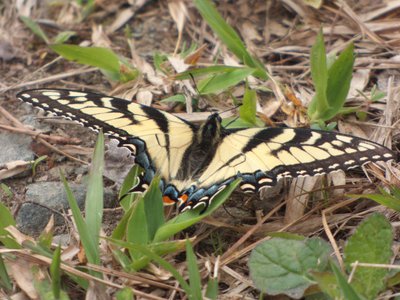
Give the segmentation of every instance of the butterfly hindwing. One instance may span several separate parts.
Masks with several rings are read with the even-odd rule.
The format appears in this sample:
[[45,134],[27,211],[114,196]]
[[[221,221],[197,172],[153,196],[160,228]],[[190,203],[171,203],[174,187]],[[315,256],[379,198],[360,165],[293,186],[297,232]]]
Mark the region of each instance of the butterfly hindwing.
[[232,132],[224,137],[216,151],[214,158],[198,179],[197,184],[203,186],[211,186],[235,177],[242,177],[242,189],[246,191],[257,191],[261,186],[273,186],[279,178],[287,177],[310,176],[327,173],[337,170],[346,170],[373,161],[385,161],[394,158],[394,154],[384,146],[359,138],[332,132],[297,128],[251,128]]

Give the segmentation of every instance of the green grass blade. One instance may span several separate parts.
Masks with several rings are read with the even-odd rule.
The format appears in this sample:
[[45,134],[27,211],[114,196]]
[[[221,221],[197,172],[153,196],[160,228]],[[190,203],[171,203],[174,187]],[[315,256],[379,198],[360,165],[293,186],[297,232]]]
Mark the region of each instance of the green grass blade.
[[353,288],[347,281],[345,277],[341,272],[334,262],[330,261],[330,265],[333,272],[338,283],[338,285],[342,294],[344,298],[342,299],[351,300],[363,300],[356,292]]
[[65,188],[66,193],[68,202],[73,215],[74,220],[84,249],[89,262],[94,262],[98,261],[98,245],[94,245],[94,239],[91,237],[90,232],[82,216],[76,200],[63,174],[61,172],[60,176]]
[[189,295],[189,299],[194,300],[201,300],[202,298],[201,287],[201,278],[199,269],[197,265],[197,262],[196,257],[190,242],[189,240],[186,240],[186,257],[189,276],[189,280],[191,291],[191,295]]
[[218,279],[216,278],[209,278],[209,280],[207,284],[207,287],[205,295],[208,298],[213,300],[217,300],[218,296]]
[[139,177],[138,177],[143,170],[138,165],[134,165],[130,170],[124,180],[121,187],[119,194],[120,203],[125,212],[129,210],[133,202],[138,200],[141,196],[143,194],[139,193],[132,193],[128,194],[128,192],[140,182]]
[[49,44],[49,40],[47,36],[43,30],[40,27],[37,22],[36,22],[30,18],[25,16],[20,16],[20,18],[25,25],[36,35],[42,39],[46,44]]
[[217,65],[208,67],[201,68],[197,68],[191,69],[175,75],[174,78],[177,80],[181,80],[190,79],[193,77],[195,78],[207,75],[213,75],[226,73],[238,70],[244,69],[243,67],[239,67],[220,65]]
[[400,212],[400,198],[395,197],[385,192],[384,194],[359,194],[361,195],[353,194],[349,194],[346,196],[357,198],[366,198],[374,201],[380,204],[396,211]]
[[226,22],[219,13],[216,8],[210,0],[195,0],[194,3],[196,7],[199,11],[202,16],[215,33],[216,33],[223,43],[227,46],[229,50],[233,52],[237,58],[243,61],[248,67],[257,69],[254,73],[254,75],[262,79],[267,79],[268,76],[264,67],[262,63],[257,59],[252,57],[248,52],[243,42],[239,36],[233,28],[228,24]]
[[131,247],[135,248],[136,251],[141,252],[141,253],[157,263],[166,270],[170,272],[178,281],[180,285],[185,291],[188,294],[190,294],[191,290],[189,285],[188,284],[182,276],[177,269],[175,269],[173,265],[172,265],[161,257],[150,250],[146,246],[135,244],[137,245],[131,245]]
[[[100,132],[97,139],[88,178],[88,183],[85,204],[85,218],[86,224],[93,241],[93,245],[98,245],[102,221],[104,202],[103,181],[104,159],[104,136],[102,132]],[[100,264],[100,258],[97,250],[94,254],[96,259],[91,263]]]
[[60,270],[61,256],[61,249],[60,244],[56,249],[53,256],[52,262],[50,266],[50,270],[52,289],[55,300],[60,298],[61,284],[61,274]]
[[0,253],[0,286],[4,287],[7,291],[12,291],[13,286],[10,278],[7,271],[2,255]]

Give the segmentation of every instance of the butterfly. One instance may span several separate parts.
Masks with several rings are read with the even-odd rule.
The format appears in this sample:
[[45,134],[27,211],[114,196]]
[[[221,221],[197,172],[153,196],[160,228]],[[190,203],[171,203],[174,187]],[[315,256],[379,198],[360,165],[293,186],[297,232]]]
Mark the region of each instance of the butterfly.
[[118,139],[120,147],[127,147],[135,158],[135,163],[142,167],[144,171],[137,186],[131,188],[131,192],[145,190],[156,174],[161,176],[161,186],[164,204],[168,205],[177,204],[180,211],[202,206],[204,211],[220,191],[237,178],[241,178],[240,189],[246,192],[258,192],[262,187],[275,185],[279,178],[317,175],[339,170],[345,170],[363,165],[368,162],[387,161],[395,157],[394,153],[386,147],[362,138],[333,132],[300,128],[258,128],[236,129],[224,128],[221,124],[221,117],[218,113],[211,114],[203,124],[197,125],[166,112],[126,100],[93,93],[79,91],[56,89],[37,89],[20,92],[16,97],[46,111],[77,122],[96,131],[101,129],[112,138]]

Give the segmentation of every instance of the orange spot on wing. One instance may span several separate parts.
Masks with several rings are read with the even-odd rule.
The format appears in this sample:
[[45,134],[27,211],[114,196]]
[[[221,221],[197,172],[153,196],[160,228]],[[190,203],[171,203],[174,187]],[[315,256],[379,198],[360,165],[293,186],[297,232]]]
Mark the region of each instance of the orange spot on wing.
[[186,194],[184,194],[179,197],[179,199],[183,202],[181,203],[185,203],[187,200],[188,199],[188,195]]
[[172,205],[176,203],[177,202],[173,200],[168,196],[163,196],[162,198],[164,205]]

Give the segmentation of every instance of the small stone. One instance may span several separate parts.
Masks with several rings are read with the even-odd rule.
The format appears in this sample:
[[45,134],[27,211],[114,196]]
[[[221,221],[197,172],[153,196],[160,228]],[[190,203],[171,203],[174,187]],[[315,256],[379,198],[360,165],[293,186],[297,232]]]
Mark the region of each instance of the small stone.
[[[64,186],[61,182],[42,182],[29,185],[26,192],[26,203],[23,204],[18,212],[16,219],[18,227],[23,233],[34,236],[40,234],[48,222],[51,215],[54,214],[55,218],[55,225],[58,226],[65,224],[65,221],[63,215],[69,208],[68,202],[65,191]],[[69,185],[74,195],[79,207],[83,210],[86,194],[86,186],[82,184],[72,184]],[[115,207],[118,205],[115,193],[110,189],[106,187],[104,195],[104,207]]]

